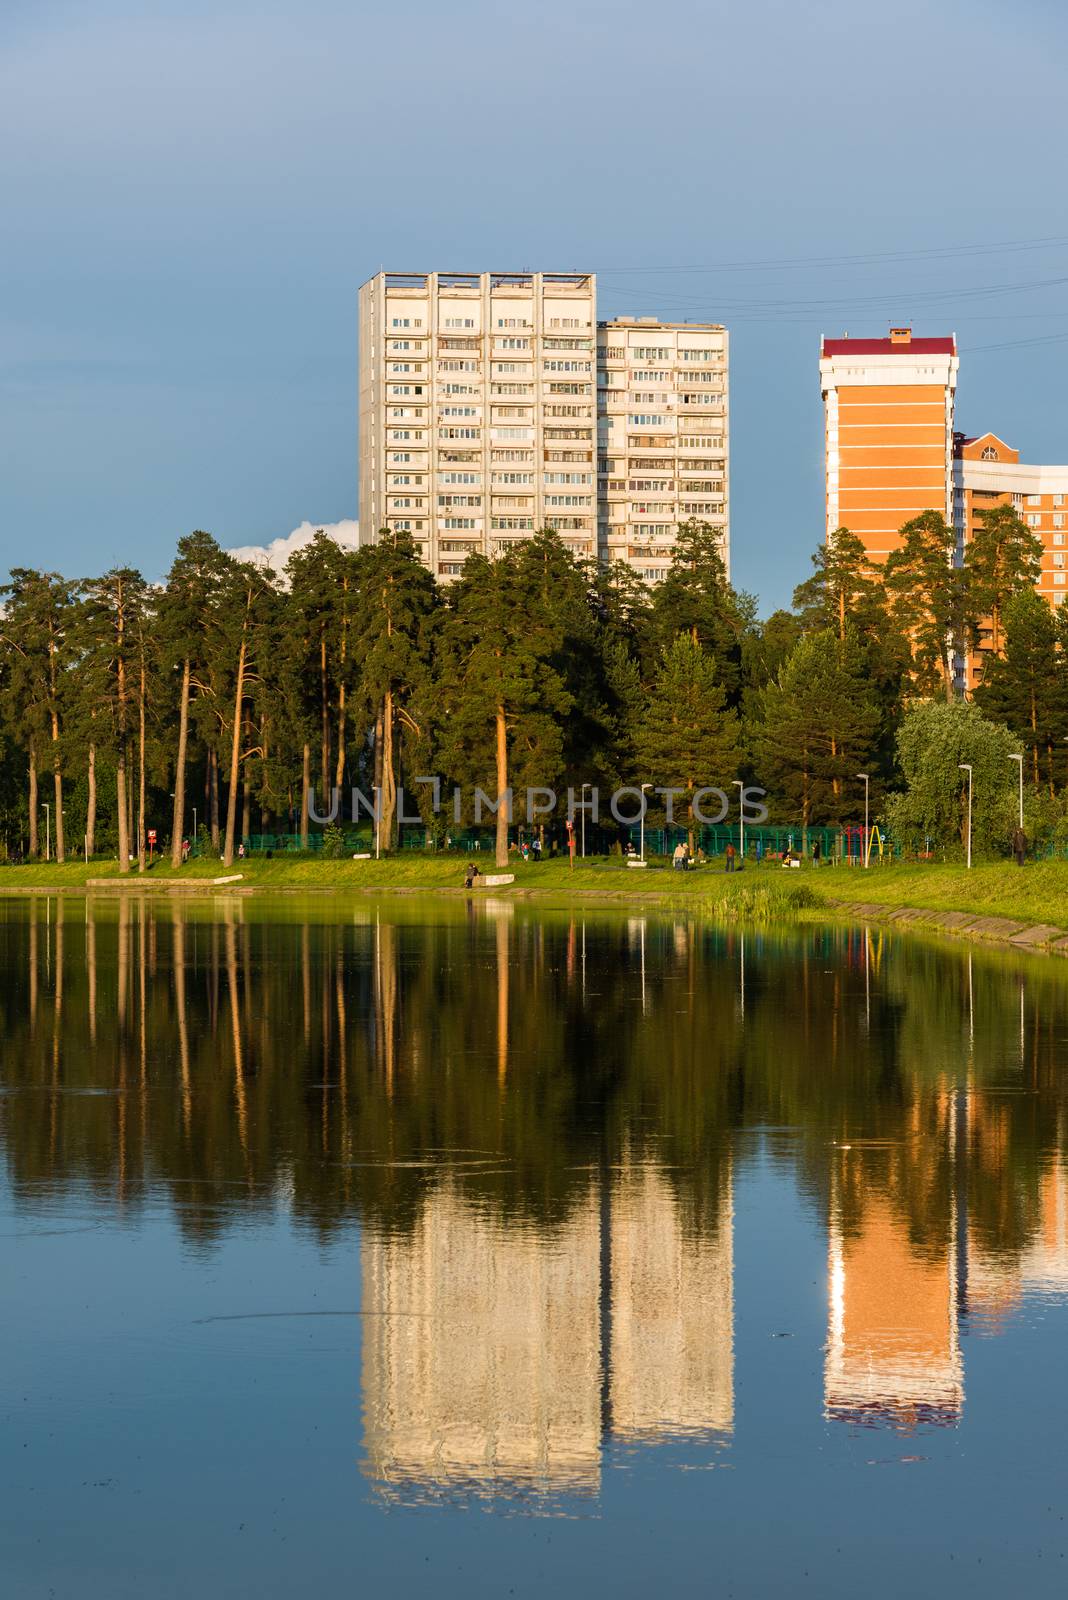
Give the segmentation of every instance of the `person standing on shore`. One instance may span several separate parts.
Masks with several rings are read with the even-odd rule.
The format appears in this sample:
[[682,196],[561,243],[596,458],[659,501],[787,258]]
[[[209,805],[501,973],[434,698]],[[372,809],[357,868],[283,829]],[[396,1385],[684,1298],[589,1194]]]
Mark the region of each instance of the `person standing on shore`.
[[1027,844],[1026,836],[1023,828],[1018,825],[1014,830],[1012,836],[1012,851],[1017,866],[1022,868],[1025,864]]
[[725,870],[729,873],[735,870],[735,848],[732,842],[728,842],[726,848],[726,861]]

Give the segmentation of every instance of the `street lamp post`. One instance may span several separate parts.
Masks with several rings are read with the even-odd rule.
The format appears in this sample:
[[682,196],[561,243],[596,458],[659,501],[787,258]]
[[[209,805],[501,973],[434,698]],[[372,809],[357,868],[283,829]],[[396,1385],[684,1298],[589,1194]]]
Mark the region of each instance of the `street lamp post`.
[[959,763],[959,769],[968,772],[968,801],[967,824],[967,868],[972,869],[972,816],[973,794],[973,768],[971,764]]
[[649,783],[643,783],[641,786],[642,800],[642,808],[640,816],[640,860],[644,863],[645,811],[646,807],[645,798],[645,791],[653,786]]
[[865,783],[865,815],[863,865],[866,870],[869,866],[870,856],[869,833],[869,809],[870,775],[864,773],[855,775]]
[[46,862],[50,860],[50,825],[51,807],[49,802],[42,802],[44,808],[46,812],[46,853],[45,858]]
[[1017,763],[1019,775],[1019,808],[1018,817],[1020,830],[1024,829],[1024,798],[1023,775],[1023,753],[1015,753],[1009,755],[1008,759]]
[[744,785],[742,780],[733,780],[731,785],[739,788],[739,865],[744,868]]
[[[585,840],[585,807],[583,803],[581,807],[581,855],[584,860],[586,855]],[[585,791],[593,786],[589,783],[583,783],[581,793],[584,797]]]

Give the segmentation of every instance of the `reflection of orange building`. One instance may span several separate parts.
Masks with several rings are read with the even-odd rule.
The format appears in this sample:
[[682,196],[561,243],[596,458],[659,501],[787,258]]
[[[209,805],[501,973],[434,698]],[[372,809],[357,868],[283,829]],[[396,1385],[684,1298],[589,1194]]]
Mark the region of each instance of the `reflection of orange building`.
[[830,1326],[825,1368],[825,1405],[830,1418],[888,1424],[907,1429],[923,1423],[952,1424],[959,1419],[963,1403],[963,1371],[958,1338],[956,1294],[956,1264],[952,1238],[947,1236],[935,1252],[920,1252],[909,1238],[907,1222],[884,1193],[873,1190],[864,1195],[862,1218],[856,1230],[843,1231],[837,1202],[833,1196],[830,1238]]
[[958,358],[953,337],[913,338],[911,329],[898,328],[882,339],[823,339],[820,363],[821,387],[825,405],[826,473],[826,527],[828,536],[844,525],[862,540],[871,558],[880,563],[898,544],[901,525],[930,509],[952,519],[952,451],[954,404]]
[[1040,1192],[1041,1221],[1038,1235],[1024,1254],[1021,1274],[1025,1290],[1035,1290],[1049,1294],[1068,1295],[1068,1169],[1063,1165],[1044,1174]]
[[968,1308],[979,1332],[999,1332],[1008,1314],[1016,1310],[1028,1295],[1068,1296],[1068,1170],[1062,1166],[1047,1171],[1042,1177],[1039,1195],[1039,1224],[1037,1233],[1021,1256],[1007,1262],[991,1256],[974,1240],[969,1240],[968,1281]]

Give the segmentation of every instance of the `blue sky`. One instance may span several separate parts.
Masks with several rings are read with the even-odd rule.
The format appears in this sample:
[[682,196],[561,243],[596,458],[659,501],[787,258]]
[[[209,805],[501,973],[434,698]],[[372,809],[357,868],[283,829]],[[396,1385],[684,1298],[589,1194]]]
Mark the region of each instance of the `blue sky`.
[[31,561],[81,575],[126,560],[157,576],[181,532],[206,526],[228,545],[265,544],[302,524],[355,516],[355,317],[357,285],[377,269],[583,268],[599,273],[601,310],[724,320],[732,329],[734,577],[769,609],[787,601],[822,533],[821,419],[816,365],[820,332],[878,333],[900,319],[925,332],[957,331],[962,349],[958,421],[968,432],[993,427],[1032,460],[1068,462],[1068,219],[1063,176],[1063,18],[1053,3],[831,0],[809,8],[773,0],[687,0],[659,9],[622,0],[553,0],[518,8],[476,0],[384,6],[306,0],[2,0],[0,10],[0,565]]

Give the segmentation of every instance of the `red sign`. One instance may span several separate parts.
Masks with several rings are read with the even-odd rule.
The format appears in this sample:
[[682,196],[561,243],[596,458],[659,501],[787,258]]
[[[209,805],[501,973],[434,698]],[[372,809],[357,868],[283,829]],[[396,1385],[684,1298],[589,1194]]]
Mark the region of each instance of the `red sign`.
[[157,842],[157,832],[154,828],[147,830],[147,841],[150,846],[155,846]]

